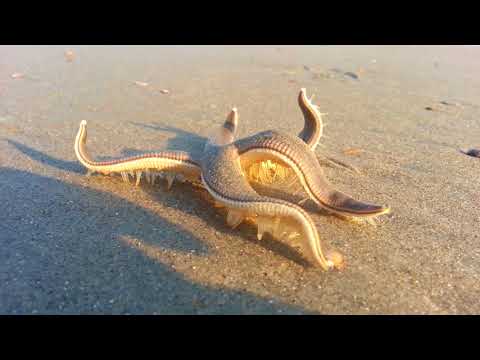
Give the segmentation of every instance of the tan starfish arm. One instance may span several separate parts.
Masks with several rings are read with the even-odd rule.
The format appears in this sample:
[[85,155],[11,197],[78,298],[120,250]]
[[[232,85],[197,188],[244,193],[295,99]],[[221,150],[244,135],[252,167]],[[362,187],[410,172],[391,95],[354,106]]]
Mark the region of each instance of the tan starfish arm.
[[226,145],[234,141],[236,132],[238,125],[238,119],[239,117],[237,108],[233,107],[223,125],[214,129],[212,133],[207,142],[207,144],[212,144],[218,146]]
[[305,88],[302,88],[299,93],[298,98],[298,103],[304,117],[304,127],[302,131],[298,135],[308,146],[312,151],[316,148],[323,134],[323,128],[322,115],[319,110],[319,107],[312,102],[313,98],[308,99]]
[[[376,205],[358,201],[346,194],[336,190],[327,180],[324,175],[317,158],[304,142],[298,138],[272,131],[266,131],[249,137],[238,140],[234,143],[237,148],[241,158],[241,162],[245,173],[252,181],[250,169],[253,165],[260,163],[274,163],[285,169],[292,171],[297,177],[310,198],[322,208],[342,216],[353,217],[375,217],[389,212],[389,207]],[[261,180],[263,176],[259,176],[256,181]]]
[[[182,151],[165,151],[153,153],[148,153],[136,156],[127,157],[106,161],[94,161],[89,155],[86,147],[87,133],[87,123],[84,119],[80,124],[74,146],[76,155],[79,161],[88,169],[90,173],[99,172],[105,174],[116,173],[121,174],[124,180],[128,179],[128,174],[132,174],[137,176],[137,186],[143,173],[147,174],[147,180],[155,181],[155,175],[161,171],[165,171],[171,174],[182,174],[187,180],[196,181],[200,181],[200,168],[197,160],[189,153]],[[170,175],[167,179],[170,187],[173,179]]]
[[243,174],[237,149],[233,144],[222,146],[207,144],[202,161],[202,181],[204,186],[217,202],[228,208],[227,222],[233,227],[239,225],[244,219],[249,218],[258,224],[258,239],[262,238],[264,232],[270,232],[274,237],[279,238],[298,234],[303,241],[306,249],[315,262],[325,270],[335,267],[342,268],[343,264],[343,257],[336,251],[325,252],[314,223],[310,217],[303,209],[296,205],[282,200],[261,196],[254,191]]

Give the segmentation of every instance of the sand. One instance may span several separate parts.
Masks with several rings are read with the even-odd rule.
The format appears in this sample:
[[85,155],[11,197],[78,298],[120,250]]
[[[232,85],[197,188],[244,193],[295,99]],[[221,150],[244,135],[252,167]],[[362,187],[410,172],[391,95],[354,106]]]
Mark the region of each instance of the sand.
[[[0,314],[475,314],[480,312],[479,211],[479,159],[462,154],[458,149],[480,147],[480,47],[319,46],[313,47],[99,47],[59,46],[55,47],[0,47],[0,278]],[[327,272],[306,265],[297,249],[268,237],[257,242],[254,229],[243,224],[233,231],[226,226],[224,216],[207,202],[202,193],[185,184],[174,184],[170,192],[163,181],[155,186],[126,184],[119,177],[87,176],[76,158],[72,146],[80,120],[88,120],[88,143],[92,155],[99,159],[165,149],[199,149],[214,126],[222,122],[232,105],[240,111],[240,137],[270,128],[298,134],[303,120],[295,99],[301,86],[312,92],[325,115],[325,135],[316,153],[338,158],[362,170],[360,175],[338,168],[324,167],[325,174],[336,187],[358,199],[391,206],[392,213],[381,218],[377,227],[348,222],[325,214],[311,212],[322,239],[344,253],[348,264],[343,272]]]

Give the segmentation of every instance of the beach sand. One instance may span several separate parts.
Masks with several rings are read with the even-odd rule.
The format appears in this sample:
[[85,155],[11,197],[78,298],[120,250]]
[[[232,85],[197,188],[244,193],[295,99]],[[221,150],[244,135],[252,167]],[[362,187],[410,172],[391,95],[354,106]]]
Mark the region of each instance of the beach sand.
[[[480,47],[359,46],[103,47],[5,47],[0,47],[0,277],[0,313],[5,314],[460,314],[480,313],[479,180],[480,159],[462,154],[458,149],[480,147]],[[208,202],[202,192],[179,182],[167,192],[165,182],[137,187],[122,182],[120,177],[88,176],[76,159],[72,146],[81,119],[88,120],[88,145],[92,156],[99,159],[167,149],[200,149],[213,127],[222,123],[231,107],[237,106],[240,116],[239,137],[270,128],[298,134],[304,122],[295,97],[303,86],[325,114],[325,135],[316,151],[356,166],[362,174],[324,166],[326,177],[339,189],[362,201],[391,205],[391,213],[379,219],[378,227],[354,223],[310,211],[322,239],[346,255],[346,270],[328,272],[306,265],[298,249],[268,237],[258,242],[254,229],[244,224],[233,231],[226,226],[225,217]]]

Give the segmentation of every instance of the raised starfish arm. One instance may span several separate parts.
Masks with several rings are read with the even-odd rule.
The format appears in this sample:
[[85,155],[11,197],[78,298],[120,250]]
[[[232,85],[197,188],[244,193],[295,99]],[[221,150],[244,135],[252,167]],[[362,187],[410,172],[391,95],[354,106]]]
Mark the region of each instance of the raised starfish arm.
[[321,114],[317,105],[313,104],[312,100],[313,96],[309,99],[307,97],[305,88],[302,88],[299,93],[298,98],[298,103],[303,114],[305,122],[303,130],[298,135],[308,146],[313,152],[318,144],[323,133],[323,124]]
[[89,173],[99,172],[104,174],[119,173],[126,182],[129,178],[129,174],[133,176],[137,176],[137,185],[139,184],[142,174],[145,173],[147,181],[154,183],[159,171],[164,171],[168,182],[169,189],[176,174],[181,174],[188,180],[193,182],[200,181],[200,170],[199,161],[192,156],[192,154],[182,151],[165,151],[154,153],[150,153],[107,161],[98,162],[91,159],[86,148],[87,130],[87,123],[84,119],[80,124],[74,146],[76,155],[79,161],[88,169]]
[[[304,128],[298,135],[308,146],[314,152],[323,134],[323,129],[324,125],[322,119],[322,114],[319,110],[319,107],[312,102],[314,95],[309,100],[306,94],[306,89],[302,88],[299,93],[298,98],[298,103],[304,116]],[[332,167],[340,167],[354,172],[355,173],[361,173],[358,169],[353,166],[332,157],[329,157],[317,154],[317,157],[322,164]]]
[[293,171],[311,199],[324,209],[342,216],[353,217],[375,217],[390,211],[388,207],[371,204],[355,200],[348,195],[334,189],[325,177],[316,156],[305,143],[298,138],[272,131],[267,131],[239,140],[234,143],[238,150],[245,173],[250,176],[249,170],[251,166],[260,162],[268,164],[268,161],[277,164],[280,169]]
[[238,125],[238,118],[239,118],[237,109],[234,107],[230,112],[227,117],[223,125],[214,129],[211,135],[208,140],[208,143],[220,146],[228,144],[234,141],[236,132]]
[[317,263],[325,270],[335,267],[342,268],[343,264],[343,258],[337,251],[324,252],[316,227],[308,214],[298,206],[288,202],[259,195],[253,189],[245,178],[241,167],[239,154],[234,144],[219,146],[212,142],[206,144],[202,162],[202,181],[204,186],[217,202],[228,208],[227,223],[233,227],[237,226],[246,218],[252,219],[258,226],[258,239],[262,237],[264,232],[270,232],[274,237],[281,238],[285,235],[298,233],[305,242],[306,249]]

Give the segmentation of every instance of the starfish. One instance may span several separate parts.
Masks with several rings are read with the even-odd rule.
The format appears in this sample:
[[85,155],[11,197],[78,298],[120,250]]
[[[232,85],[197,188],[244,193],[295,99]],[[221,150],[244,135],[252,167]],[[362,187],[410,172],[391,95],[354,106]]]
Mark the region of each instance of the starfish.
[[227,209],[227,224],[234,228],[245,220],[256,223],[258,227],[258,239],[261,240],[265,232],[270,233],[274,238],[290,240],[300,238],[313,263],[325,270],[334,268],[343,269],[345,263],[342,255],[337,250],[328,249],[322,243],[313,220],[304,208],[298,204],[275,197],[263,195],[251,185],[256,182],[272,185],[278,180],[289,178],[299,180],[308,197],[316,203],[318,207],[343,217],[369,220],[390,211],[390,207],[376,205],[356,200],[346,194],[335,189],[331,183],[325,178],[319,160],[314,152],[322,136],[323,130],[322,115],[317,105],[307,98],[306,91],[303,87],[298,96],[298,102],[304,118],[304,129],[296,136],[272,130],[265,131],[237,140],[235,136],[238,125],[238,112],[236,108],[232,109],[224,123],[216,129],[208,139],[202,152],[172,151],[164,151],[100,162],[94,161],[88,154],[86,147],[87,132],[85,120],[81,121],[75,142],[75,151],[78,159],[88,170],[88,174],[101,173],[105,175],[120,174],[124,181],[129,182],[129,176],[134,178],[138,187],[143,174],[149,183],[154,184],[157,177],[165,177],[170,188],[175,178],[206,189],[214,200],[216,207],[223,207]]

